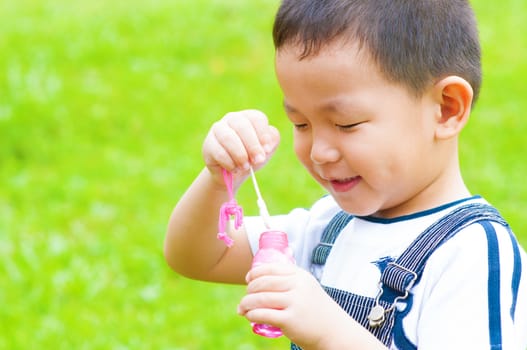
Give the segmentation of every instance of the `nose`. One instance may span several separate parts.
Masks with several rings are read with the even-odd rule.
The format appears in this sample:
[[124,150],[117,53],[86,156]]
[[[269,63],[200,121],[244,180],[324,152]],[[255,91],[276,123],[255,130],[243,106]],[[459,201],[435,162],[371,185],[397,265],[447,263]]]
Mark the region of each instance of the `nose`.
[[334,143],[336,141],[328,137],[316,136],[314,135],[312,142],[311,151],[310,155],[311,159],[314,164],[319,165],[338,161],[340,157],[340,152]]

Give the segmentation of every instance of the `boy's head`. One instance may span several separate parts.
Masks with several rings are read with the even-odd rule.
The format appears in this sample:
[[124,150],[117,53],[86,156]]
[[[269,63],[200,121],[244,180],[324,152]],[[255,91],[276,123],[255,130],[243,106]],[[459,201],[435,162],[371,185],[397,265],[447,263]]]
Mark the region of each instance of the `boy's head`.
[[294,126],[294,147],[296,155],[317,182],[329,191],[341,208],[355,215],[400,216],[435,207],[468,196],[468,191],[461,178],[457,156],[457,137],[469,118],[471,105],[480,83],[480,55],[474,18],[467,3],[460,0],[284,0],[275,22],[274,37],[277,50],[275,64],[277,78],[283,93],[286,114]]
[[370,58],[387,80],[404,85],[414,96],[420,96],[427,87],[445,76],[456,75],[466,80],[472,87],[476,101],[481,83],[480,49],[476,21],[468,0],[328,0],[283,0],[276,16],[273,31],[274,42],[277,51],[293,46],[301,49],[301,59],[316,55],[327,46],[338,40],[358,44],[361,50],[365,49]]

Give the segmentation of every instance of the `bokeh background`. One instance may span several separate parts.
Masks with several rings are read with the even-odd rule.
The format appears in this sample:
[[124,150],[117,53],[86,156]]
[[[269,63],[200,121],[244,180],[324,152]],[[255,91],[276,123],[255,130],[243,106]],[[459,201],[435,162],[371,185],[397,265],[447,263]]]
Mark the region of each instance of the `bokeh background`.
[[[307,207],[323,193],[296,162],[291,147],[291,132],[281,107],[281,96],[273,73],[273,50],[270,32],[278,0],[117,0],[113,1],[93,0],[0,0],[0,349],[262,349],[287,348],[287,339],[271,340],[253,335],[246,320],[236,315],[236,304],[244,293],[244,286],[217,285],[185,279],[168,270],[162,255],[164,232],[171,209],[202,166],[201,143],[210,125],[228,111],[253,108],[264,110],[282,132],[282,145],[270,164],[258,173],[260,186],[272,213],[286,212],[297,205]],[[474,0],[483,48],[484,83],[481,98],[462,137],[461,158],[466,181],[473,192],[484,196],[500,209],[515,230],[523,246],[527,246],[526,124],[524,115],[527,105],[524,83],[527,78],[527,3],[523,0]],[[251,186],[242,187],[238,200],[249,214],[256,213],[255,197]]]

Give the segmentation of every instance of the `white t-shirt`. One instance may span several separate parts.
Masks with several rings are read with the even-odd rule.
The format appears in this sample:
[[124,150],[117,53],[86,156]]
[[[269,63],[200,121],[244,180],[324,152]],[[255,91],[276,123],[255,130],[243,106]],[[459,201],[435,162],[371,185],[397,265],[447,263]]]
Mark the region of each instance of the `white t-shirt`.
[[[429,258],[419,283],[411,289],[413,299],[412,308],[403,320],[404,337],[420,349],[490,349],[491,337],[494,343],[501,338],[502,350],[527,350],[527,256],[506,228],[494,222],[490,229],[478,224],[468,226],[438,248]],[[389,219],[381,219],[370,217],[354,217],[339,234],[324,266],[313,265],[311,261],[312,251],[320,241],[323,230],[334,215],[341,210],[331,196],[326,196],[315,203],[310,210],[296,209],[287,215],[272,217],[272,228],[286,231],[298,265],[314,274],[322,285],[373,298],[377,295],[383,262],[395,260],[413,241],[421,233],[434,222],[457,206],[473,202],[487,203],[477,196],[411,215]],[[245,224],[253,252],[257,251],[259,234],[265,230],[260,219],[253,217],[246,217]],[[489,251],[499,261],[492,276],[499,276],[499,288],[489,288]],[[489,309],[493,320],[499,310],[500,330],[489,331]],[[519,286],[514,285],[513,273],[521,276]],[[398,349],[396,340],[390,348]],[[497,293],[499,298],[488,298]],[[513,320],[511,309],[515,307]]]

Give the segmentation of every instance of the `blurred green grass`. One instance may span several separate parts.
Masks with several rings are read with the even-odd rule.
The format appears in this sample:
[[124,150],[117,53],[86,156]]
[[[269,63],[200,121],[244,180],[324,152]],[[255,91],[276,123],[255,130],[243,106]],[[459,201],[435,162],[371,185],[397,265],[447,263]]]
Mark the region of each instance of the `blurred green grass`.
[[[225,286],[187,280],[172,273],[163,260],[162,249],[165,227],[172,207],[201,168],[200,145],[211,123],[230,110],[261,108],[282,131],[282,144],[278,153],[258,177],[272,213],[285,212],[296,206],[307,206],[322,193],[293,157],[289,127],[281,109],[281,96],[273,73],[273,51],[270,31],[278,0],[124,1],[0,0],[0,306],[0,349],[245,349],[288,348],[286,339],[270,340],[252,335],[247,321],[237,316],[234,308],[244,292],[243,286]],[[527,190],[523,177],[527,169],[524,159],[526,123],[521,119],[527,104],[522,84],[527,76],[527,41],[522,33],[527,29],[527,4],[520,0],[510,0],[494,3],[475,1],[484,52],[484,84],[481,97],[462,139],[461,158],[468,186],[497,205],[511,224],[523,245],[527,247]],[[256,211],[253,189],[244,186],[238,198],[248,213]]]

